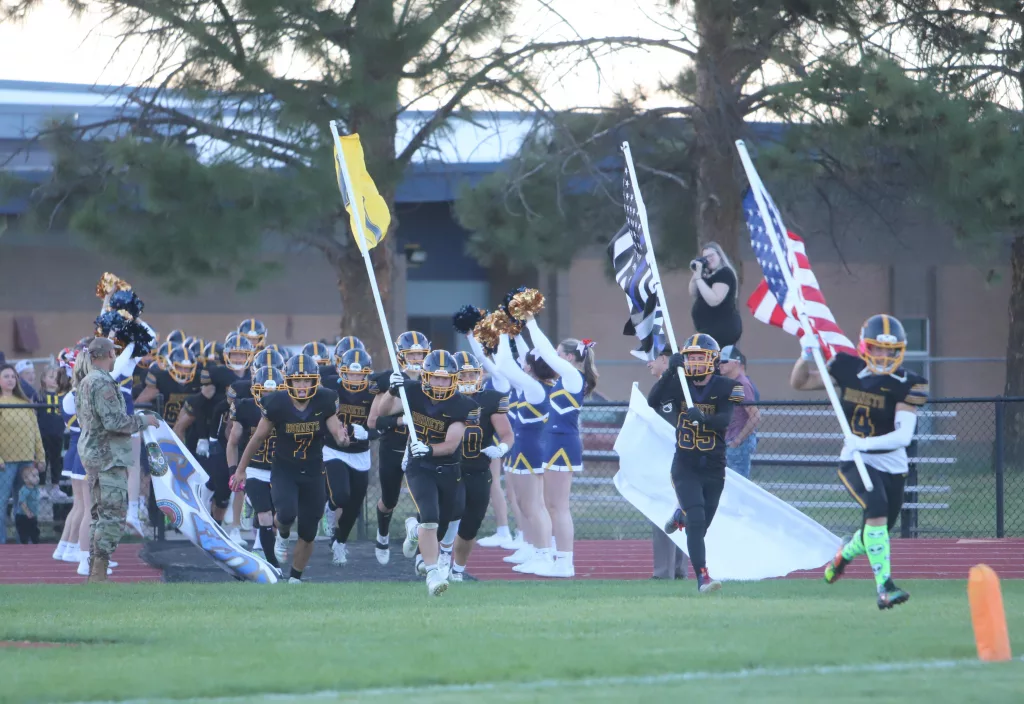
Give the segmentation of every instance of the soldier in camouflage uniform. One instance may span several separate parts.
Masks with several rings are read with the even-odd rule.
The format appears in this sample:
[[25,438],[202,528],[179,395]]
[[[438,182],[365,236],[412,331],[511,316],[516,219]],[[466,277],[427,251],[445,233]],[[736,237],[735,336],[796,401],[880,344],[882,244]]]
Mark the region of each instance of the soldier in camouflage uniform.
[[81,433],[78,447],[82,463],[86,470],[92,499],[91,514],[92,519],[89,582],[105,581],[109,559],[119,542],[124,529],[127,512],[127,472],[133,461],[131,436],[148,425],[157,426],[160,422],[153,416],[128,416],[123,395],[110,374],[116,355],[113,342],[105,338],[95,338],[89,343],[87,352],[91,369],[78,383],[76,391],[76,406]]

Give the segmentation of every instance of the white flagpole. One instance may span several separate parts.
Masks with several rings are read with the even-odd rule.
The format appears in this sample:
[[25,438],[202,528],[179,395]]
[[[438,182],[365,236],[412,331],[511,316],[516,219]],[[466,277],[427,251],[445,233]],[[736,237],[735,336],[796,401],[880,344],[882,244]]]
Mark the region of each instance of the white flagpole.
[[[788,288],[795,298],[795,309],[801,326],[807,335],[812,333],[813,329],[809,322],[801,289],[795,280],[791,270],[789,260],[782,247],[781,242],[782,233],[776,232],[774,220],[770,216],[767,205],[760,192],[765,189],[748,153],[743,140],[737,140],[735,143],[760,213],[766,227],[776,259],[784,265],[780,268]],[[812,353],[824,387],[835,412],[845,438],[852,438],[852,432],[827,369],[820,348],[813,348]],[[874,489],[860,453],[855,451],[852,456],[865,489],[870,492]]]
[[[661,279],[654,252],[653,244],[650,234],[646,208],[640,192],[628,141],[624,141],[621,146],[629,173],[642,231],[645,243],[646,257],[651,270],[662,313],[665,331],[673,354],[678,353],[678,347],[667,305],[667,301],[663,291]],[[678,367],[677,371],[688,409],[694,406],[685,375],[682,367]]]
[[[336,121],[330,121],[330,127],[335,143],[339,167],[345,191],[342,195],[350,202],[356,214],[355,218],[357,233],[356,239],[365,264],[393,370],[400,370],[394,347],[394,340],[391,334],[384,309],[369,251],[365,246],[365,235],[363,224],[365,215],[356,199],[342,149]],[[415,428],[404,387],[399,390],[405,424],[412,439],[417,439]]]

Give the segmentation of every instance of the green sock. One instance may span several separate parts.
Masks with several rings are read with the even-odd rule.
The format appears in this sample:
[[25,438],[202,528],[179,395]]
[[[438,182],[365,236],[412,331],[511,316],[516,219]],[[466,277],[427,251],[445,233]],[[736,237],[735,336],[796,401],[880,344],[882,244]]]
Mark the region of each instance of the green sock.
[[857,557],[865,554],[865,549],[862,537],[862,530],[858,529],[854,534],[852,538],[842,549],[842,555],[844,559],[850,561]]
[[890,547],[888,531],[886,526],[865,526],[864,531],[864,544],[874,575],[877,588],[881,591],[885,584],[890,578]]

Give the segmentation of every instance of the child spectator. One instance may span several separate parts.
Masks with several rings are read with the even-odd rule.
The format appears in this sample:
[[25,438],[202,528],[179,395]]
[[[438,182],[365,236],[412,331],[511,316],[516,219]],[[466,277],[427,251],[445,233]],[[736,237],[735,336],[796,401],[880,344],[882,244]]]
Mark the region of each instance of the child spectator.
[[40,495],[39,485],[40,481],[39,473],[35,466],[27,465],[21,469],[22,485],[18,493],[17,502],[15,509],[15,521],[19,542],[23,544],[38,544],[40,540],[40,532],[38,518]]
[[[63,468],[63,459],[62,455],[65,426],[61,415],[60,398],[70,387],[69,383],[64,385],[68,388],[61,389],[61,378],[66,379],[66,375],[58,376],[59,369],[55,366],[49,366],[43,374],[39,392],[40,403],[45,404],[45,407],[37,409],[38,423],[46,458],[50,479],[49,496],[54,501],[63,502],[68,500],[67,495],[58,488]],[[45,471],[42,479],[46,478]]]

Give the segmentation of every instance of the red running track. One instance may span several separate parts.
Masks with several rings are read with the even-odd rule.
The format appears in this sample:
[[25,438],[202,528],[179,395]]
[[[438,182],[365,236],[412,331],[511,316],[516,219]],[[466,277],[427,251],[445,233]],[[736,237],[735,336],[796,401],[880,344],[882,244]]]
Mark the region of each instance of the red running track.
[[[0,585],[13,584],[78,584],[86,582],[86,578],[77,574],[78,563],[59,562],[52,558],[56,544],[23,545],[8,544],[0,546]],[[113,558],[119,565],[108,579],[115,582],[158,582],[162,580],[162,572],[150,566],[139,557],[142,543],[128,543],[119,546]]]
[[[983,563],[992,567],[1001,579],[1024,579],[1024,539],[915,539],[892,541],[893,573],[903,579],[966,579],[971,566]],[[577,579],[647,579],[652,575],[653,561],[651,542],[640,540],[580,541],[575,544],[574,560]],[[484,548],[476,547],[472,554],[466,571],[480,580],[541,580],[545,578],[513,572],[512,565],[501,560],[512,552],[498,548]],[[867,559],[858,559],[845,572],[845,577],[868,579],[873,578]],[[821,579],[821,569],[794,572],[785,578]]]

